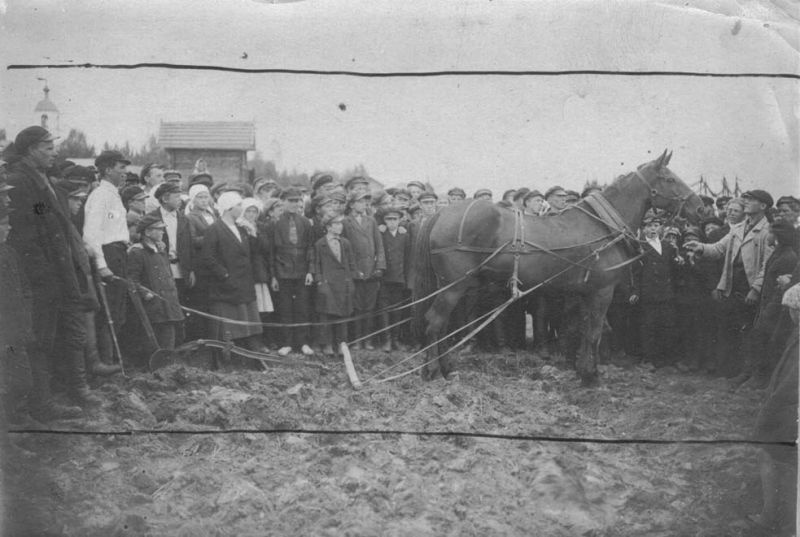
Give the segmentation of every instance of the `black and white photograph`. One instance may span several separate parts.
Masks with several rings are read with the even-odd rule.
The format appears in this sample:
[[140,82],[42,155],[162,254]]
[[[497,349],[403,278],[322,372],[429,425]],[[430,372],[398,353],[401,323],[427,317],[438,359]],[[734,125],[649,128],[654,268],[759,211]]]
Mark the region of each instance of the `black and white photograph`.
[[146,0],[0,0],[0,499],[0,536],[486,536],[796,536],[800,280],[800,3],[795,0],[408,0]]

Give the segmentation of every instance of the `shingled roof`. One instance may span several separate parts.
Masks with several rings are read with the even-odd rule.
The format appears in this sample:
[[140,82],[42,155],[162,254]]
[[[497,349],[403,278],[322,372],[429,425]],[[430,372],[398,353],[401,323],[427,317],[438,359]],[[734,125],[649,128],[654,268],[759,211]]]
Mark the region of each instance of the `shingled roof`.
[[162,122],[159,129],[158,144],[164,148],[215,149],[240,150],[255,150],[255,127],[253,122],[199,122]]

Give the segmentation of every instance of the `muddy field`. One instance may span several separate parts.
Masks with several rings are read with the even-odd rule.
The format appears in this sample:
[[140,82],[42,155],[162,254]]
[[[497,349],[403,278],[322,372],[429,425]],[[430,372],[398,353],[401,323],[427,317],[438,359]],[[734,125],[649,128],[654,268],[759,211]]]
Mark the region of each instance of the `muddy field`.
[[[554,438],[676,440],[746,439],[753,424],[761,392],[744,390],[730,394],[724,380],[641,365],[632,367],[602,366],[602,386],[594,389],[581,389],[572,372],[558,361],[544,363],[523,353],[460,355],[457,380],[424,383],[415,375],[353,391],[340,360],[327,361],[328,370],[278,366],[262,371],[244,369],[214,372],[176,364],[155,373],[134,372],[97,387],[107,403],[87,420],[54,423],[51,428],[100,434],[11,433],[5,440],[3,463],[5,535],[144,536],[289,535],[540,535],[557,536],[760,535],[744,516],[759,512],[761,491],[756,464],[758,449],[747,444],[629,443],[565,442]],[[362,379],[382,370],[400,356],[361,352],[354,358]],[[41,428],[37,423],[18,418],[12,429]],[[548,439],[519,439],[512,436],[544,437]]]

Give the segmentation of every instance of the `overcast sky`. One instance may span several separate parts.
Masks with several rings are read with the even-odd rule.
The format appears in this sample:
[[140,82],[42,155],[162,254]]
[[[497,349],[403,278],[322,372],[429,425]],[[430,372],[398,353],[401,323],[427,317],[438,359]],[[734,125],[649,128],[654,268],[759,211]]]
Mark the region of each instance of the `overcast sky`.
[[[668,149],[675,150],[671,168],[691,184],[702,174],[713,182],[738,176],[744,188],[764,187],[776,193],[798,193],[798,80],[781,78],[652,77],[583,75],[561,76],[462,76],[387,78],[284,74],[242,74],[195,70],[38,69],[3,72],[0,122],[11,135],[36,120],[32,110],[42,94],[38,77],[47,77],[52,99],[60,109],[63,135],[70,126],[86,131],[91,143],[143,143],[162,121],[213,120],[255,120],[257,149],[281,168],[343,170],[362,162],[373,176],[389,185],[414,179],[428,180],[440,190],[458,184],[470,191],[487,185],[497,191],[524,185],[543,189],[556,183],[578,189],[591,178],[605,182]],[[397,2],[314,1],[274,4],[243,0],[225,2],[179,1],[142,3],[98,1],[72,3],[0,0],[0,42],[4,64],[134,63],[153,62],[257,68],[348,70],[365,72],[463,70],[642,70],[742,73],[799,73],[797,8],[777,2],[643,2]]]

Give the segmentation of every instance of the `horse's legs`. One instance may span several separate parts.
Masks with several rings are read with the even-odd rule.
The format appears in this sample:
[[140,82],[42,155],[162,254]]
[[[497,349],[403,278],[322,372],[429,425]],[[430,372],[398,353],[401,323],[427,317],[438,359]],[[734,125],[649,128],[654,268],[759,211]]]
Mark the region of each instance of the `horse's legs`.
[[[425,315],[427,323],[425,343],[429,345],[442,337],[444,328],[446,328],[452,312],[472,282],[466,280],[437,295],[432,306]],[[433,380],[440,375],[446,378],[450,371],[450,364],[447,355],[432,361],[422,369],[422,377],[426,380]],[[435,345],[427,351],[425,359],[430,360],[437,355],[439,345]]]
[[598,380],[597,363],[597,355],[606,312],[613,296],[613,286],[608,286],[585,295],[582,300],[581,315],[581,343],[576,366],[578,374],[584,386],[591,386],[596,384]]

